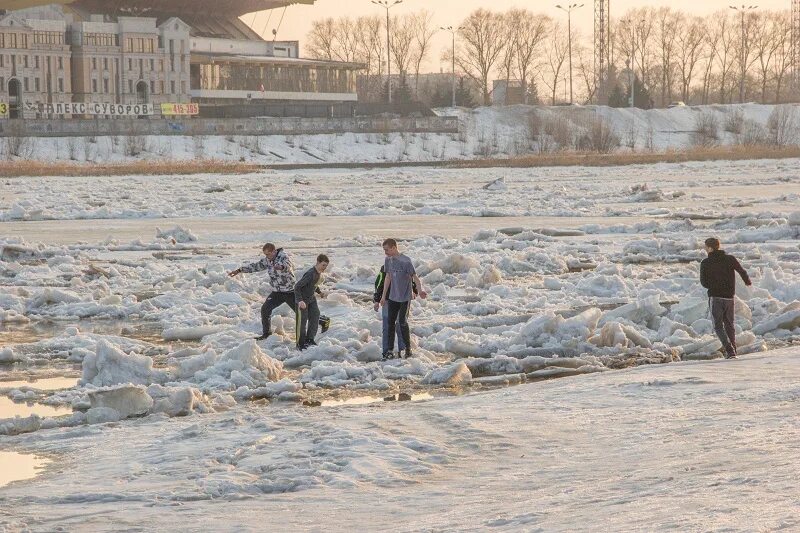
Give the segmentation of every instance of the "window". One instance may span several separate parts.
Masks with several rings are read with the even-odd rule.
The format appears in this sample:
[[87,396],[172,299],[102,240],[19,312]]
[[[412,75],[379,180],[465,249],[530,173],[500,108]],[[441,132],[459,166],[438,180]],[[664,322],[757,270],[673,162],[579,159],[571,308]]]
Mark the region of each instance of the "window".
[[64,70],[63,69],[63,57],[58,57],[58,69]]
[[155,83],[154,81],[150,81],[150,93],[153,94],[155,93]]
[[63,78],[59,78],[58,81],[58,91],[62,93],[64,92],[64,82]]
[[150,59],[149,62],[150,67],[150,71],[155,71],[155,61],[154,59]]
[[41,88],[40,83],[40,78],[36,77],[35,79],[34,77],[34,88],[35,92],[40,92]]
[[186,94],[186,83],[185,81],[181,81],[181,92],[182,94]]
[[108,58],[104,58],[103,61],[103,66],[104,70],[108,70]]
[[23,64],[25,68],[28,68],[29,66],[29,60],[27,55],[24,55],[23,58]]
[[143,68],[144,62],[144,60],[140,58],[138,62],[139,64],[139,71],[141,74],[144,70],[144,66]]
[[82,44],[89,46],[118,46],[118,36],[114,34],[94,33],[84,34]]
[[3,89],[6,87],[5,84],[5,80],[3,76],[0,76],[0,88],[4,88]]
[[[3,68],[4,66],[4,57],[6,57],[2,54],[0,54],[0,68]],[[0,42],[0,48],[2,48],[2,44]],[[0,36],[2,35],[1,33]],[[1,83],[0,85],[2,85]]]
[[36,69],[40,68],[40,61],[39,56],[34,56],[34,66]]
[[129,91],[127,91],[131,94],[133,94],[133,80],[128,79],[128,87]]
[[29,79],[30,78],[26,77],[24,79],[24,90],[27,91],[29,90]]
[[96,58],[92,58],[92,69],[95,70],[97,69],[97,60]]
[[[159,92],[160,94],[164,94],[164,91],[165,85],[163,80],[160,80],[159,83]],[[2,85],[1,82],[0,85]]]
[[170,82],[170,84],[171,94],[175,94],[175,82],[174,80]]
[[162,72],[164,71],[164,61],[162,58],[159,62],[159,71]]
[[131,38],[127,38],[126,41],[126,50],[130,52],[134,51],[133,50],[133,39]]
[[98,84],[96,79],[92,79],[92,92],[96,94],[97,92],[98,94]]
[[45,31],[35,31],[34,34],[34,44],[64,44],[64,34],[59,32]]
[[104,79],[103,82],[103,92],[107,94],[110,93],[109,88],[109,81],[108,79]]
[[132,60],[130,57],[128,60],[128,70],[132,70],[133,68]]

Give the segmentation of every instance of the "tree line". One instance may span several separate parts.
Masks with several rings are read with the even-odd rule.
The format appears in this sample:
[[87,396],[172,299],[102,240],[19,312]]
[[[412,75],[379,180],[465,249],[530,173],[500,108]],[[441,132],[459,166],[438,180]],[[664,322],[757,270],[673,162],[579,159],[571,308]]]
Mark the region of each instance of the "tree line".
[[[723,10],[706,16],[694,16],[668,7],[631,9],[611,21],[609,87],[612,103],[625,104],[630,77],[634,80],[637,107],[664,106],[677,99],[689,104],[733,103],[740,101],[779,103],[798,100],[800,90],[792,75],[791,15],[789,11],[750,10],[746,11]],[[472,12],[458,25],[455,58],[457,74],[470,80],[481,104],[490,104],[493,80],[520,80],[525,103],[556,104],[563,101],[569,74],[569,37],[565,20],[519,8],[498,12],[480,8]],[[359,90],[367,101],[385,98],[385,77],[387,65],[385,18],[378,16],[328,18],[315,21],[307,37],[307,54],[313,58],[364,63],[365,68]],[[391,18],[389,60],[397,82],[415,99],[426,99],[420,84],[426,63],[431,59],[433,38],[439,30],[430,11],[424,10]],[[594,102],[599,92],[595,79],[592,37],[572,27],[572,74],[576,102]],[[440,59],[449,65],[453,55],[447,48]]]

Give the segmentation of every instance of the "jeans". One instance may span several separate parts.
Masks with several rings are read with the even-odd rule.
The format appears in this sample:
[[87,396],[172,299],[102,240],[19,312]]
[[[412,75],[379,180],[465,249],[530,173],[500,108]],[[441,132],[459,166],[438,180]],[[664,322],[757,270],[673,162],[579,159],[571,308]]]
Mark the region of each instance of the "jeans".
[[281,292],[275,291],[270,293],[261,308],[262,331],[264,336],[269,336],[271,333],[271,315],[276,308],[285,303],[296,313],[296,309],[294,292]]
[[713,319],[715,331],[725,350],[727,357],[731,357],[736,355],[736,345],[734,321],[734,315],[735,303],[734,299],[712,297],[710,302],[711,312]]
[[[389,322],[388,320],[389,316],[389,312],[388,305],[384,305],[382,308],[382,353],[392,352],[395,344],[389,342],[390,337],[388,332]],[[398,351],[403,351],[407,348],[399,328],[396,332]]]
[[410,308],[410,302],[396,302],[392,300],[387,300],[388,314],[388,331],[384,338],[392,342],[396,334],[401,334],[406,350],[410,349],[410,332],[407,320]]
[[296,312],[296,342],[298,348],[304,348],[309,342],[314,341],[319,324],[320,311],[315,297],[307,305],[307,309],[301,310],[298,305]]

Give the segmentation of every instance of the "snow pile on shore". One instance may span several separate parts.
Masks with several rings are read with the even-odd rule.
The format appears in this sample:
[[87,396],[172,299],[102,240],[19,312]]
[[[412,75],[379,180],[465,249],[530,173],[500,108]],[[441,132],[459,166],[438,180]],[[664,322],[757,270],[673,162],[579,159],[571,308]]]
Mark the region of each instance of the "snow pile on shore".
[[[434,111],[443,116],[459,116],[460,133],[356,133],[254,136],[144,136],[135,140],[142,150],[131,151],[122,137],[28,138],[16,152],[24,158],[49,161],[82,161],[98,163],[140,160],[188,160],[200,158],[231,161],[244,161],[262,164],[379,163],[501,158],[540,153],[546,150],[537,139],[538,130],[562,129],[575,143],[598,118],[604,119],[621,142],[620,150],[679,150],[695,146],[699,120],[706,116],[712,117],[719,130],[713,135],[715,144],[735,145],[746,141],[747,136],[769,137],[768,121],[776,105],[742,104],[695,106],[648,110],[594,106],[522,106],[463,108],[442,108]],[[13,207],[16,218],[39,220],[43,214],[21,202]],[[203,188],[209,194],[225,192],[228,185],[221,181]],[[727,132],[724,125],[733,120],[741,122],[740,133]],[[557,146],[555,138],[544,146],[571,150],[576,146]],[[796,120],[800,120],[800,111],[790,106],[796,113]],[[501,189],[502,182],[488,190]]]

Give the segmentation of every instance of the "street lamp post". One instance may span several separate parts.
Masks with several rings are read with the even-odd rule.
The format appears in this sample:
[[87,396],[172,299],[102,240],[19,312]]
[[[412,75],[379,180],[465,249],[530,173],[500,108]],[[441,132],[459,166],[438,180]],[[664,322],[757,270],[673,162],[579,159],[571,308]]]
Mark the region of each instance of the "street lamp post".
[[757,9],[758,5],[743,5],[740,7],[732,6],[731,4],[730,9],[739,12],[741,16],[741,28],[742,34],[741,38],[740,65],[741,69],[740,76],[740,103],[743,103],[744,98],[745,66],[746,57],[745,56],[745,42],[746,38],[745,25],[745,16],[747,11],[751,11]]
[[569,85],[570,95],[569,100],[570,104],[573,104],[573,81],[572,58],[571,33],[571,11],[574,9],[580,8],[584,6],[584,4],[576,4],[570,4],[565,7],[558,5],[554,6],[566,12],[568,16],[568,37],[569,59]]
[[386,22],[387,44],[387,79],[388,103],[392,104],[391,73],[391,61],[390,54],[391,56],[390,39],[390,23],[389,10],[393,7],[403,2],[403,0],[394,0],[393,2],[390,0],[371,0],[373,4],[376,4],[386,9]]
[[460,27],[446,26],[448,27],[440,27],[441,30],[450,32],[452,37],[452,102],[452,107],[456,107],[456,87],[455,64],[455,43],[456,31],[463,29]]

